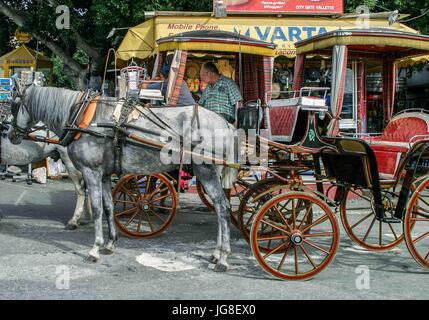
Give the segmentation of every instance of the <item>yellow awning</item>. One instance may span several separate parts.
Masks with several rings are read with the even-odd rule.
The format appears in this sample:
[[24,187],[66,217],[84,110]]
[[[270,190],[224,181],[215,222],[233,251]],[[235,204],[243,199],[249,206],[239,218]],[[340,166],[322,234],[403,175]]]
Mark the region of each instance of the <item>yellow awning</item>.
[[397,68],[404,68],[415,65],[429,62],[429,55],[423,55],[425,56],[420,56],[402,60],[398,62],[397,66],[399,67]]
[[380,48],[387,48],[385,52],[393,51],[391,50],[395,47],[395,51],[401,51],[400,48],[408,49],[412,49],[429,52],[429,37],[413,33],[401,32],[397,32],[393,30],[381,29],[357,30],[340,30],[322,35],[317,39],[305,41],[296,44],[297,50],[297,54],[311,53],[318,50],[330,49],[336,45],[356,46],[368,48],[368,51],[383,52]]
[[154,37],[154,31],[153,20],[150,20],[130,29],[129,30],[126,35],[117,51],[117,55],[118,59],[123,60],[129,60],[133,58],[144,59],[154,54],[155,49],[156,45]]
[[335,45],[352,45],[359,44],[357,45],[376,46],[385,46],[406,47],[429,51],[429,42],[425,43],[418,40],[407,40],[405,43],[403,39],[397,39],[385,37],[386,38],[376,37],[353,37],[346,37],[325,39],[321,41],[316,42],[307,44],[301,47],[297,48],[297,54],[300,54],[333,47]]
[[[218,18],[207,16],[178,16],[158,16],[130,29],[118,49],[118,58],[122,60],[129,60],[133,58],[145,59],[156,52],[157,47],[156,43],[158,39],[184,32],[199,30],[218,30],[234,32],[259,40],[277,44],[276,56],[282,55],[291,58],[296,56],[295,42],[320,34],[339,29],[351,29],[356,27],[356,18],[335,19],[327,17],[295,16],[288,17],[232,16],[224,18]],[[388,28],[408,32],[416,32],[415,30],[399,23],[390,26],[387,19],[370,20],[371,28]]]
[[0,57],[0,65],[6,64],[13,65],[33,65],[36,61],[36,55],[38,62],[43,61],[50,62],[50,59],[46,57],[41,54],[37,54],[36,51],[30,48],[24,44],[12,51]]
[[270,48],[262,47],[258,47],[247,45],[229,44],[225,43],[203,42],[173,42],[169,42],[163,43],[158,46],[158,51],[162,52],[162,51],[185,50],[201,52],[207,51],[208,52],[214,51],[221,52],[239,52],[248,54],[252,54],[268,56],[275,56],[275,50]]

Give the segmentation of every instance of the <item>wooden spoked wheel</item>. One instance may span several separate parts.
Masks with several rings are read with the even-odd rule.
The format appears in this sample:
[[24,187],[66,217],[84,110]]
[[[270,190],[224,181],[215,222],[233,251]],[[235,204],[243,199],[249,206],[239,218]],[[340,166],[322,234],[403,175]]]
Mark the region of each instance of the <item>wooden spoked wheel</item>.
[[210,211],[214,211],[214,209],[213,205],[211,201],[208,197],[205,191],[204,186],[200,183],[202,182],[197,181],[196,188],[198,194],[200,199],[207,208]]
[[[394,223],[381,221],[376,216],[373,198],[371,191],[367,189],[354,188],[350,188],[340,207],[341,215],[341,219],[346,232],[353,241],[360,246],[368,250],[375,251],[383,251],[392,249],[401,243],[404,239],[402,221],[400,220]],[[388,190],[382,190],[382,198],[386,216],[393,219],[398,199],[398,192],[392,192]]]
[[[276,178],[269,178],[268,179],[262,180],[250,186],[248,190],[244,195],[240,204],[237,215],[237,219],[239,227],[248,243],[249,241],[251,228],[255,217],[264,204],[280,194],[291,191],[291,188],[289,184],[279,182]],[[307,222],[311,223],[312,213],[307,216]],[[270,250],[269,246],[267,248],[260,246],[260,250]],[[264,230],[260,231],[264,233]]]
[[409,202],[405,216],[404,223],[404,230],[405,240],[409,251],[415,260],[422,266],[429,269],[429,178],[422,182],[413,194]]
[[[285,280],[301,280],[310,279],[325,269],[333,260],[339,245],[340,234],[338,224],[334,215],[328,205],[315,195],[309,193],[293,191],[278,196],[264,204],[255,218],[251,229],[250,238],[251,247],[255,257],[264,270],[275,277]],[[307,216],[313,213],[313,223],[307,224]],[[268,252],[260,248],[272,248]],[[272,229],[271,235],[267,232]]]
[[130,237],[142,239],[158,236],[170,226],[177,212],[178,198],[177,193],[171,180],[163,174],[155,174],[153,175],[128,175],[122,178],[117,184],[113,191],[114,217],[116,225],[121,232]]
[[[251,184],[240,177],[234,184],[230,192],[229,196],[231,207],[231,220],[232,224],[238,228],[237,215],[239,206],[243,196],[247,189]],[[201,183],[197,181],[197,191],[200,198],[210,211],[214,211],[214,208],[212,202],[207,195]]]

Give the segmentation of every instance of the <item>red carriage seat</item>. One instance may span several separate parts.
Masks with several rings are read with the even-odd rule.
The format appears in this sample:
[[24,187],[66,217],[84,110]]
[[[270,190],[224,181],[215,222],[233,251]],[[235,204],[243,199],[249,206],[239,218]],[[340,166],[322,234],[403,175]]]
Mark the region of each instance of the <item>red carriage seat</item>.
[[[318,97],[310,96],[293,97],[295,98],[272,100],[270,102],[266,112],[266,118],[267,122],[266,126],[270,134],[270,139],[279,142],[297,142],[296,139],[299,139],[300,133],[304,128],[296,128],[298,122],[302,125],[306,124],[306,114],[299,111],[321,111],[319,110],[327,111],[326,102],[325,100]],[[301,114],[299,122],[298,119]]]
[[294,130],[296,125],[300,108],[298,106],[288,103],[290,99],[280,99],[276,100],[272,100],[269,106],[266,111],[266,115],[267,127],[270,134],[270,139],[274,141],[281,142],[291,142],[293,137]]
[[370,143],[375,153],[378,162],[378,166],[381,178],[386,179],[393,179],[400,163],[401,158],[408,152],[414,143],[422,139],[429,138],[429,114],[418,112],[406,112],[395,116],[389,123],[380,137],[376,137],[371,139]]

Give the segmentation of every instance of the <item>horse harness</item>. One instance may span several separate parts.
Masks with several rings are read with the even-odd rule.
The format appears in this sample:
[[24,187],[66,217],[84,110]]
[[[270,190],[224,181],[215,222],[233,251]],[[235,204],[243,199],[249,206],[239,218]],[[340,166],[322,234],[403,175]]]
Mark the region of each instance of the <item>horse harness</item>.
[[[60,140],[59,144],[65,147],[69,146],[73,142],[79,140],[82,134],[85,133],[99,137],[109,138],[113,140],[114,168],[115,173],[119,175],[123,173],[122,166],[123,148],[126,143],[130,143],[140,146],[148,146],[141,142],[133,141],[130,132],[126,129],[133,129],[138,131],[155,135],[159,135],[159,133],[151,130],[135,126],[129,123],[132,114],[136,112],[140,115],[144,117],[160,129],[166,131],[180,141],[181,159],[181,169],[183,160],[183,136],[177,132],[167,123],[152,111],[149,105],[143,105],[134,99],[128,99],[120,101],[121,105],[120,112],[114,123],[92,123],[98,104],[101,100],[99,95],[93,92],[89,91],[79,96],[75,107],[72,111],[63,134]],[[200,127],[198,109],[198,105],[194,105],[191,127],[196,123],[198,130]],[[113,130],[113,135],[104,134],[87,129],[90,127],[109,128]]]
[[78,140],[81,136],[81,132],[75,131],[70,129],[77,127],[83,129],[87,128],[94,117],[97,105],[97,101],[99,97],[96,92],[88,91],[86,92],[81,92],[77,99],[75,106],[72,110],[67,123],[63,134],[60,138],[60,145],[66,147],[72,143],[73,141]]

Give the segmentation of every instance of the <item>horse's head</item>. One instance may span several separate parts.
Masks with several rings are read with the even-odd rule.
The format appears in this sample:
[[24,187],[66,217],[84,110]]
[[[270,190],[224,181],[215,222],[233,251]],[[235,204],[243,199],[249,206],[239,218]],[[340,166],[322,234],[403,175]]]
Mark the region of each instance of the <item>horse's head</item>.
[[14,144],[20,144],[25,136],[27,135],[31,128],[31,127],[35,125],[35,121],[32,120],[27,106],[25,97],[26,91],[28,87],[22,87],[19,83],[16,78],[12,78],[14,83],[11,98],[11,110],[13,118],[12,123],[12,129],[9,133],[9,140]]

